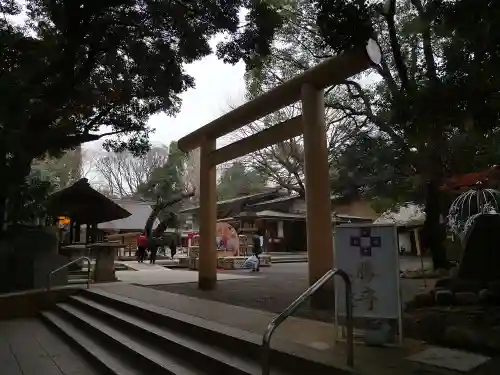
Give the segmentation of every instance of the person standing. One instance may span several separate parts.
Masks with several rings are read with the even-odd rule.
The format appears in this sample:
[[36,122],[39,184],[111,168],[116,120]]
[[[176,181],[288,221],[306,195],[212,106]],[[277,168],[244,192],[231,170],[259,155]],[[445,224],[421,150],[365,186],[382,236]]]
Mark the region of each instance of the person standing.
[[138,236],[137,240],[137,244],[138,262],[143,264],[146,253],[146,250],[148,246],[148,240],[144,232],[143,232]]
[[260,259],[259,257],[262,252],[261,239],[256,233],[252,238],[253,243],[253,247],[252,250],[253,254],[257,259],[257,263],[254,269],[252,270],[255,272],[259,272],[260,270]]
[[169,246],[171,255],[172,260],[173,259],[176,253],[176,249],[177,247],[175,241],[172,239]]
[[155,264],[156,260],[156,257],[158,249],[156,245],[154,245],[150,247],[150,264]]

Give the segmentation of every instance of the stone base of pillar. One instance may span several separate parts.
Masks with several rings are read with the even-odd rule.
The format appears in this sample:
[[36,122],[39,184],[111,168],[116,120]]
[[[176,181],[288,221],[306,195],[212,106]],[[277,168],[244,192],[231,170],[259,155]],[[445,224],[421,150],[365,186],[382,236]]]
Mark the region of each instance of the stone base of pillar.
[[199,276],[198,284],[198,288],[201,290],[205,290],[207,291],[216,289],[217,281],[216,277],[207,277]]
[[315,294],[310,297],[310,306],[315,309],[325,310],[329,310],[334,308],[335,304],[335,292],[333,284],[327,284],[318,290]]

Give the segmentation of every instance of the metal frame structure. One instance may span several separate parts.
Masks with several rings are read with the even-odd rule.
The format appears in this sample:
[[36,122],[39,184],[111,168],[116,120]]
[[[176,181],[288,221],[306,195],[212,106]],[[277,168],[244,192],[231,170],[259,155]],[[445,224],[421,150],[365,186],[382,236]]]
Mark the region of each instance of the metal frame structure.
[[339,269],[332,269],[312,285],[289,306],[281,313],[270,322],[263,336],[261,349],[262,351],[261,355],[262,375],[270,375],[270,344],[271,338],[276,329],[316,292],[325,284],[336,276],[340,276],[343,280],[345,284],[346,314],[347,322],[347,355],[346,362],[348,366],[354,367],[354,331],[352,297],[352,287],[350,279],[347,273]]
[[87,289],[91,288],[90,287],[91,277],[91,262],[90,258],[86,256],[82,256],[72,261],[67,263],[60,267],[52,271],[48,274],[47,287],[47,291],[51,291],[51,285],[52,277],[55,273],[59,272],[64,269],[75,263],[76,263],[82,260],[86,260],[88,265],[87,276]]

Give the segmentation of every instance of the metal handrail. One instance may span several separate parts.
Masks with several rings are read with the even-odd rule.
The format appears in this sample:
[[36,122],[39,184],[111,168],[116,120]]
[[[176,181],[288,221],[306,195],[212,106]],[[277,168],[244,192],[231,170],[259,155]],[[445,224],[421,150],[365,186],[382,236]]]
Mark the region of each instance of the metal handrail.
[[262,344],[261,348],[262,352],[262,375],[270,375],[270,340],[275,330],[289,317],[312,295],[333,277],[337,275],[341,277],[345,284],[347,327],[347,365],[353,368],[354,362],[354,348],[353,325],[352,289],[351,281],[347,273],[339,269],[332,269],[319,279],[311,286],[281,313],[270,322],[263,336]]
[[90,287],[91,275],[91,259],[87,256],[82,256],[72,261],[67,263],[60,267],[52,271],[48,274],[47,287],[47,291],[50,291],[51,288],[51,284],[52,276],[56,273],[68,267],[73,264],[82,260],[86,260],[88,264],[87,277],[87,289],[91,288]]

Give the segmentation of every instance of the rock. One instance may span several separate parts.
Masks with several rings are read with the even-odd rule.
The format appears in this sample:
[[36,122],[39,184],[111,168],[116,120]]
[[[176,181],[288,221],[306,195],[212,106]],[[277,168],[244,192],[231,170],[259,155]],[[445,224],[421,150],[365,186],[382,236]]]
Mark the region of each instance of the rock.
[[412,307],[415,308],[419,308],[426,307],[434,305],[434,298],[432,294],[430,293],[422,293],[415,295],[415,296],[412,302]]
[[492,304],[494,300],[494,294],[488,289],[481,289],[478,294],[478,302],[482,304]]
[[476,293],[470,292],[457,292],[459,293],[455,293],[455,300],[457,304],[462,305],[473,305],[477,303],[478,301],[478,297]]
[[453,304],[454,302],[454,296],[451,290],[445,289],[441,290],[439,290],[435,291],[435,299],[437,304],[443,306],[448,306]]

